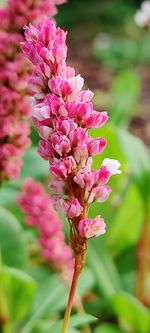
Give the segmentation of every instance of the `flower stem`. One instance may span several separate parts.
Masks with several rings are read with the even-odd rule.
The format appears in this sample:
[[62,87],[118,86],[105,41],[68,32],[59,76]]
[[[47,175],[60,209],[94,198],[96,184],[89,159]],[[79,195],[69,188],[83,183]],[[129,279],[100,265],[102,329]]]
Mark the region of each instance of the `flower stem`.
[[86,254],[86,249],[84,249],[84,251],[80,253],[75,253],[75,263],[74,272],[71,285],[70,291],[67,304],[64,318],[62,328],[61,333],[67,333],[68,331],[69,322],[70,318],[71,311],[73,302],[76,289],[78,280],[81,272],[84,266]]

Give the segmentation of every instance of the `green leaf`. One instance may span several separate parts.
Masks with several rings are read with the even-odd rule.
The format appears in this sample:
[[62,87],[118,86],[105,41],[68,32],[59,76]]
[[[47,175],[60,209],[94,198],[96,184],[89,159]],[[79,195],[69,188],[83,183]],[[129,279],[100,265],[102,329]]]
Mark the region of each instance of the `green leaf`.
[[51,276],[49,280],[49,288],[45,290],[42,296],[42,292],[44,289],[44,282],[43,280],[43,285],[41,287],[41,291],[39,288],[37,296],[33,305],[33,309],[32,310],[29,318],[26,322],[20,333],[28,333],[32,332],[32,330],[37,324],[40,318],[41,319],[48,311],[51,315],[55,309],[55,306],[59,298],[61,298],[62,294],[64,294],[64,285],[57,280],[59,279],[55,276]]
[[86,291],[91,290],[94,284],[95,280],[93,272],[90,268],[86,267],[85,267],[80,276],[77,288],[78,291],[80,296],[84,295]]
[[112,297],[112,301],[111,301],[113,309],[114,313],[115,312],[122,324],[122,326],[127,326],[128,324],[129,330],[133,331],[132,330],[137,333],[149,333],[150,329],[150,311],[141,303],[134,297],[129,294],[125,293],[121,292],[123,293],[119,293]]
[[133,177],[136,181],[145,202],[147,204],[150,188],[149,189],[150,179],[150,158],[148,149],[146,147],[142,141],[138,138],[127,132],[122,130],[118,130],[118,135],[120,143],[121,143],[122,149],[128,161],[128,168]]
[[97,57],[105,66],[110,68],[114,70],[119,70],[123,69],[132,64],[138,61],[138,55],[137,44],[134,40],[124,39],[122,38],[114,39],[112,35],[111,37],[106,34],[99,34],[101,35],[96,38],[94,48],[95,54]]
[[1,207],[0,208],[0,245],[2,256],[2,260],[5,265],[17,267],[19,268],[24,267],[26,260],[26,255],[24,241],[23,234],[23,230],[17,219],[16,219],[14,215],[5,209]]
[[122,289],[122,287],[120,277],[118,273],[114,264],[111,259],[106,253],[104,249],[104,248],[99,246],[99,252],[96,247],[95,249],[94,243],[95,242],[91,240],[88,245],[88,255],[87,260],[88,258],[88,264],[94,272],[98,288],[100,290],[100,294],[104,296],[103,297],[107,299],[118,291]]
[[[119,38],[114,37],[103,33],[98,35],[95,40],[94,45],[94,52],[97,57],[105,66],[110,68],[113,70],[119,70],[128,68],[132,65],[143,63],[148,65],[150,62],[150,39],[149,35],[140,37],[139,31],[138,30],[134,37],[134,33],[135,25],[131,27],[131,21],[130,24],[129,29],[132,30],[132,39],[119,37]],[[122,5],[121,1],[117,1],[117,5],[115,1],[113,5],[118,7],[118,4]],[[112,12],[110,10],[110,16],[112,16]],[[123,17],[127,17],[124,14]],[[127,88],[125,87],[125,93]],[[134,11],[135,13],[135,8]],[[131,36],[131,31],[130,34]],[[136,35],[136,40],[135,38]]]
[[12,204],[13,207],[14,203],[14,199],[18,194],[18,190],[15,188],[14,188],[7,186],[3,185],[0,190],[0,200],[1,206],[3,206],[4,208],[4,206],[9,208]]
[[94,330],[94,333],[124,333],[123,331],[119,329],[116,325],[104,323],[100,325]]
[[105,126],[101,129],[94,129],[90,130],[90,134],[93,138],[100,136],[98,137],[104,136],[107,140],[107,145],[103,153],[99,155],[94,156],[93,161],[93,168],[97,170],[100,166],[104,158],[108,158],[117,159],[121,164],[122,175],[116,175],[110,178],[109,185],[112,189],[112,192],[109,199],[106,202],[102,203],[95,203],[90,206],[90,208],[89,217],[93,218],[94,217],[99,213],[103,216],[107,223],[111,222],[114,212],[114,208],[113,199],[114,197],[119,195],[122,190],[123,185],[125,176],[126,176],[126,166],[127,162],[123,151],[120,142],[118,133],[115,126],[111,124]]
[[140,87],[140,83],[138,75],[134,71],[128,70],[129,71],[124,71],[119,74],[115,79],[113,82],[111,90],[111,98],[110,113],[109,111],[111,121],[116,125],[119,126],[126,127],[129,123],[131,116],[135,111],[137,107],[137,102],[139,97]]
[[74,314],[71,318],[70,323],[70,327],[72,328],[81,327],[85,326],[85,325],[90,323],[98,321],[96,320],[98,319],[93,316],[89,314],[85,314],[81,315],[77,314],[75,316]]
[[13,325],[17,324],[18,325],[20,321],[24,318],[29,311],[32,305],[33,298],[35,294],[36,286],[34,280],[28,275],[24,272],[20,270],[13,268],[7,267],[5,266],[3,272],[2,270],[4,285],[7,297],[9,309],[9,312]]
[[[85,314],[81,315],[77,314],[72,316],[71,315],[69,327],[70,329],[73,328],[83,327],[87,324],[89,324],[95,322],[97,319],[91,315],[89,314]],[[61,328],[62,324],[62,320],[60,321],[58,321],[56,325],[55,323],[51,328],[51,331],[54,333],[60,333]]]
[[44,314],[44,316],[47,312],[49,315],[55,311],[64,309],[65,307],[68,294],[69,291],[65,284],[55,275],[50,275],[50,273],[49,272],[49,277],[43,280],[39,285],[38,291],[33,305],[32,312],[33,316],[39,309],[39,304],[43,304],[46,300],[47,299],[47,295],[51,294],[52,291],[61,283],[60,297],[58,298],[57,303],[54,298],[53,303],[52,304],[52,299],[50,305],[47,304],[45,308]]
[[121,275],[124,287],[124,290],[129,293],[134,294],[135,290],[136,269],[137,265],[137,259],[136,254],[137,256],[135,249],[135,245],[131,246],[133,247],[124,248],[126,249],[118,255],[115,259],[116,259],[115,261],[120,274]]
[[113,159],[117,159],[120,161],[121,165],[121,168],[124,172],[126,164],[126,159],[124,153],[122,149],[122,146],[119,139],[119,133],[117,132],[117,128],[111,123],[110,123],[101,128],[95,129],[91,129],[89,130],[89,134],[94,138],[103,136],[104,137],[106,138],[107,142],[106,148],[105,149],[102,154],[101,154],[94,156],[93,163],[93,168],[95,169],[99,168],[102,161],[105,157],[108,157]]
[[33,147],[29,149],[28,149],[24,157],[24,162],[21,174],[21,180],[27,177],[32,177],[37,180],[46,178],[48,176],[49,172],[49,162],[44,160],[38,155],[37,148]]
[[140,233],[142,224],[144,217],[143,201],[142,200],[139,192],[135,185],[131,184],[127,189],[124,196],[122,197],[120,205],[117,210],[115,216],[114,216],[106,234],[106,240],[109,248],[112,254],[117,254],[124,249],[136,243],[139,238]]
[[17,205],[16,204],[15,200],[18,195],[19,194],[22,183],[27,177],[31,177],[36,180],[39,181],[45,181],[47,178],[49,174],[49,165],[48,161],[44,161],[38,154],[37,149],[37,147],[32,147],[27,150],[25,155],[23,158],[24,163],[21,172],[20,177],[18,180],[14,181],[4,181],[1,188],[0,189],[0,202],[2,206],[7,208],[8,207],[15,215],[19,217],[21,216],[20,211]]
[[0,200],[1,206],[7,209],[21,222],[23,221],[23,214],[20,209],[18,205],[16,203],[16,199],[19,194],[19,189],[20,191],[19,185],[17,188],[16,186],[16,182],[4,182],[2,185],[1,189],[0,187]]
[[0,5],[2,7],[6,7],[7,3],[7,0],[1,0]]
[[[56,286],[60,283],[59,279],[55,276],[53,278],[51,277],[46,278],[42,284],[42,286],[40,282],[40,287],[39,287],[35,301],[33,307],[33,313],[34,313],[38,310],[39,306],[39,304],[43,303],[47,296],[51,291]],[[80,277],[77,289],[77,291],[80,296],[84,295],[87,290],[91,289],[94,284],[94,276],[91,270],[87,267],[86,266]],[[48,308],[47,306],[47,309],[44,314],[46,314],[50,315],[57,311],[63,310],[65,308],[68,296],[69,290],[69,288],[65,287],[67,286],[62,284],[62,289],[58,299],[57,298],[57,303],[54,299],[53,305],[52,302]]]

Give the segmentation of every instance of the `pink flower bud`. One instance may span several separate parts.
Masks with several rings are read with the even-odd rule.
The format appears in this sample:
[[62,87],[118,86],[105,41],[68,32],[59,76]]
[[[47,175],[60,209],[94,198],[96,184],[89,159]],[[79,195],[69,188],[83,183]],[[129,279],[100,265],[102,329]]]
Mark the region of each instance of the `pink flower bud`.
[[96,186],[101,185],[103,185],[107,183],[110,177],[110,173],[106,168],[105,166],[102,166],[100,169],[95,171],[94,174],[94,183]]
[[103,218],[99,217],[101,216],[99,214],[96,218],[92,219],[88,218],[86,219],[80,220],[79,225],[79,230],[80,236],[87,239],[91,238],[95,236],[97,237],[105,233],[105,228],[106,226]]
[[106,140],[103,138],[98,138],[96,139],[92,139],[92,140],[88,142],[88,149],[89,153],[91,156],[102,153],[102,152],[104,149],[106,145]]
[[47,141],[43,139],[44,140],[40,140],[39,145],[38,151],[39,155],[45,159],[46,160],[50,160],[51,155],[53,156],[55,152],[52,146],[51,142]]
[[51,180],[50,185],[49,183],[50,190],[51,190],[53,194],[57,194],[62,195],[60,194],[65,194],[67,189],[66,190],[66,185],[64,181],[63,180],[59,180],[55,179],[56,180]]
[[63,165],[61,164],[57,164],[59,165],[51,165],[50,168],[51,173],[53,174],[57,177],[59,178],[57,179],[62,179],[67,177],[67,168]]
[[76,169],[76,162],[72,156],[67,156],[69,157],[63,158],[63,162],[62,163],[65,167],[67,171],[68,175],[69,174],[75,169]]
[[61,214],[66,215],[67,210],[68,206],[68,204],[64,199],[57,197],[52,197],[51,200],[53,206],[55,210]]
[[97,112],[93,111],[93,112],[87,121],[87,125],[86,123],[87,128],[97,128],[101,127],[107,122],[108,118],[108,116],[106,112]]
[[49,82],[49,88],[51,89],[52,93],[53,93],[61,97],[65,97],[67,95],[71,94],[72,90],[73,90],[68,80],[66,79],[64,79],[60,77],[52,77],[51,81],[50,79]]
[[53,129],[47,126],[40,126],[39,129],[39,133],[41,137],[41,138],[46,139],[46,140],[50,138],[50,136],[53,132]]
[[44,104],[45,103],[40,103],[42,104],[37,104],[35,108],[34,109],[33,113],[33,117],[39,120],[40,121],[44,121],[42,120],[49,119],[50,117],[50,110],[49,106]]
[[73,93],[75,94],[79,92],[82,88],[84,83],[84,79],[79,75],[76,76],[69,79],[69,82],[72,88]]
[[51,140],[52,146],[57,153],[61,156],[64,154],[66,155],[71,149],[70,140],[64,135],[59,135],[58,132],[56,132],[51,135]]
[[94,183],[94,173],[85,168],[84,168],[80,170],[74,178],[74,181],[82,188],[86,187],[87,190],[91,190],[92,187]]
[[72,199],[67,210],[67,216],[71,219],[76,217],[80,215],[83,209],[78,200],[75,198],[76,199]]
[[93,98],[94,94],[93,95],[92,91],[88,90],[84,91],[80,91],[77,95],[76,97],[78,101],[83,102],[88,102]]
[[73,149],[73,156],[74,158],[78,165],[79,163],[80,167],[84,167],[86,164],[86,162],[88,158],[88,151],[86,143],[85,143],[81,141],[76,147],[76,148]]
[[64,134],[65,136],[69,136],[70,132],[75,130],[77,127],[77,126],[72,119],[68,119],[62,120],[63,119],[59,119],[54,122],[55,130],[60,132]]
[[88,200],[88,203],[92,203],[94,200],[98,202],[103,202],[107,200],[111,192],[111,188],[108,186],[98,186],[100,187],[93,188],[93,189]]

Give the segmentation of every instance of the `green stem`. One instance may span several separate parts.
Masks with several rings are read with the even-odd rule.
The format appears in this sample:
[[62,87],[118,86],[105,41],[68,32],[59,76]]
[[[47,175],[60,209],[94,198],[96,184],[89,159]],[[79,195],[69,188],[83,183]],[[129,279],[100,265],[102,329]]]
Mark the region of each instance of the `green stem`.
[[[79,314],[85,314],[84,305],[83,307],[82,301],[79,295],[77,295],[77,300],[78,304],[77,304],[76,308]],[[90,329],[89,325],[86,325],[82,330],[83,333],[91,333],[91,329]]]
[[78,280],[82,270],[84,266],[86,254],[86,250],[82,253],[76,253],[75,256],[75,263],[74,272],[71,285],[70,291],[67,304],[64,318],[62,328],[61,333],[67,333],[68,331],[69,322],[70,318],[71,311],[73,302],[76,289]]

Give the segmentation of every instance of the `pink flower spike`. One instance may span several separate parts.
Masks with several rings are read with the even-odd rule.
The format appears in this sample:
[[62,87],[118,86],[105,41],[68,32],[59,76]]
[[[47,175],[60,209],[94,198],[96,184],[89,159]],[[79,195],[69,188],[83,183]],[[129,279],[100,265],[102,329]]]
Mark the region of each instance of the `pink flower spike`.
[[83,207],[82,207],[77,199],[72,199],[67,210],[67,215],[69,218],[70,219],[74,218],[80,215],[83,210]]
[[80,236],[86,239],[87,239],[91,238],[95,236],[97,237],[105,233],[105,228],[106,226],[103,218],[99,217],[101,216],[99,214],[96,218],[92,219],[88,218],[86,219],[80,220],[79,225],[79,230]]
[[[49,196],[46,192],[42,184],[35,181],[31,178],[27,178],[24,182],[20,193],[17,199],[17,202],[20,206],[22,210],[25,214],[25,220],[28,225],[37,229],[39,237],[39,243],[41,250],[41,255],[47,262],[50,267],[60,274],[64,281],[69,282],[72,275],[74,265],[74,261],[70,247],[65,243],[64,236],[62,228],[62,222],[57,216],[51,204]],[[65,204],[62,200],[61,207]],[[58,201],[55,197],[56,205]],[[60,206],[60,200],[59,202],[59,208]]]
[[[76,75],[75,70],[67,66],[67,58],[66,33],[56,27],[55,23],[45,17],[37,27],[36,41],[30,32],[30,26],[28,32],[28,36],[24,46],[24,51],[28,58],[32,60],[35,68],[32,75],[33,89],[34,101],[34,109],[39,103],[50,107],[50,116],[46,108],[44,112],[44,119],[40,120],[43,115],[39,111],[36,114],[35,124],[39,133],[43,138],[39,151],[41,156],[48,160],[50,164],[50,170],[57,181],[62,181],[64,185],[61,189],[59,185],[59,197],[53,199],[57,208],[61,207],[65,205],[65,214],[68,218],[70,226],[70,241],[75,257],[75,267],[70,294],[63,324],[62,332],[67,330],[65,328],[69,318],[68,313],[73,300],[74,289],[85,262],[87,245],[87,239],[92,237],[102,235],[105,231],[105,224],[103,219],[99,216],[92,219],[88,218],[89,205],[89,201],[96,200],[100,202],[106,200],[110,192],[110,188],[105,185],[112,174],[121,173],[118,169],[120,163],[105,159],[99,170],[92,170],[92,156],[101,153],[107,143],[104,138],[93,139],[89,134],[88,129],[93,128],[98,128],[104,125],[108,119],[107,112],[98,112],[94,110],[93,103],[91,102],[92,94],[89,90],[86,91],[82,90],[84,81],[80,75]],[[56,184],[52,183],[54,190],[56,193]],[[44,255],[50,255],[50,248]],[[61,253],[61,248],[59,245],[59,253]],[[46,128],[49,127],[50,131]]]
[[[44,122],[50,118],[50,109],[49,105],[42,103],[45,96],[45,88],[47,83],[54,71],[52,71],[55,60],[61,63],[66,59],[67,48],[65,43],[66,35],[62,30],[56,31],[56,26],[54,21],[47,17],[38,24],[42,17],[46,15],[53,17],[57,11],[56,5],[66,2],[63,0],[33,0],[8,0],[4,9],[0,4],[0,114],[1,118],[0,125],[0,180],[9,179],[18,179],[22,164],[22,158],[27,148],[30,144],[29,133],[30,135],[32,109],[30,101],[30,97],[34,95],[34,103],[33,121],[38,128],[41,138],[48,140],[53,129],[48,126]],[[32,66],[22,53],[20,45],[31,61],[37,65],[32,74]],[[28,88],[27,81],[32,85],[31,89]],[[35,100],[41,103],[36,105]]]

